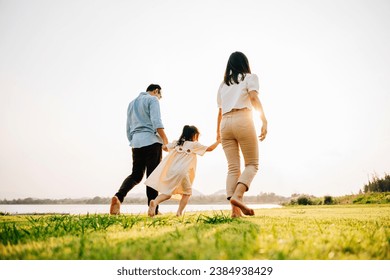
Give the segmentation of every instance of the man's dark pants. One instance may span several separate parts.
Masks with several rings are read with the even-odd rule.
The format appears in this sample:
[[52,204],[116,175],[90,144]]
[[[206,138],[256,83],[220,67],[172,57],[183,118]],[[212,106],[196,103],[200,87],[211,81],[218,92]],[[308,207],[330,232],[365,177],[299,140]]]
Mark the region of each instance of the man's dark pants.
[[[147,146],[139,148],[132,148],[132,154],[133,162],[132,173],[123,181],[122,185],[119,190],[115,195],[119,200],[122,203],[128,192],[136,185],[140,183],[146,171],[147,178],[158,165],[162,158],[162,144],[158,143],[154,143],[154,144]],[[146,188],[146,192],[148,200],[148,206],[150,201],[154,199],[158,196],[158,191],[148,186]],[[158,209],[157,207],[156,212],[157,214]]]

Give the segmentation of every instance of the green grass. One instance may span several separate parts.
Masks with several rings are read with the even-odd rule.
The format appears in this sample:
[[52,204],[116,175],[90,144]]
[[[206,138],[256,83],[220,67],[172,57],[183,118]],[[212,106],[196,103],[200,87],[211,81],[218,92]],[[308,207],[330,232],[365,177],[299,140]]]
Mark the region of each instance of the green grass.
[[301,206],[256,210],[256,216],[237,219],[230,218],[229,211],[193,213],[187,214],[183,217],[176,217],[168,214],[151,218],[141,215],[123,215],[119,216],[99,215],[53,215],[31,216],[0,216],[0,259],[157,259],[213,260],[226,259],[350,259],[369,259],[386,260],[390,259],[390,205],[334,205],[332,206]]

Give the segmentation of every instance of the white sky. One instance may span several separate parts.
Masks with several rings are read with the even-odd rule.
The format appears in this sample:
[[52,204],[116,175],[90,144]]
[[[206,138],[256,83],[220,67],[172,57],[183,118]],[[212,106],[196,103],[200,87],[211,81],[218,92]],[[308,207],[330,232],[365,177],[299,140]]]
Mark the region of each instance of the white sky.
[[[313,1],[229,1],[225,0],[169,1],[54,1],[0,0],[0,199],[33,197],[42,198],[75,198],[113,195],[131,170],[131,151],[125,133],[126,111],[129,102],[151,83],[158,83],[163,87],[162,117],[169,140],[177,139],[184,124],[196,125],[202,132],[200,142],[206,145],[214,143],[217,117],[216,95],[230,53],[241,50],[248,56],[252,70],[260,79],[260,95],[269,123],[269,133],[266,140],[260,144],[260,168],[249,193],[270,192],[286,196],[296,193],[342,195],[358,192],[374,172],[381,176],[390,171],[390,4],[387,0]],[[226,162],[221,145],[217,150],[199,158],[194,188],[208,195],[225,188]],[[145,186],[142,182],[133,192],[142,192]]]

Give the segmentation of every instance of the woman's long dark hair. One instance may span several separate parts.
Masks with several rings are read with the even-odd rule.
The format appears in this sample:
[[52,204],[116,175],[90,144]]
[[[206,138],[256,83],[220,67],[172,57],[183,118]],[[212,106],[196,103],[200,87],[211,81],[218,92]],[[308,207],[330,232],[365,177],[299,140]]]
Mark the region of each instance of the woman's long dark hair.
[[183,145],[185,141],[192,141],[195,135],[198,134],[199,134],[199,130],[194,126],[185,125],[183,128],[183,130],[181,136],[180,136],[178,141],[176,145],[178,146],[182,146]]
[[244,80],[246,74],[251,72],[248,59],[247,58],[242,52],[235,52],[230,55],[226,68],[224,76],[224,83],[229,86],[234,83],[238,84],[240,82],[238,79],[240,74],[242,75],[241,77],[241,81]]

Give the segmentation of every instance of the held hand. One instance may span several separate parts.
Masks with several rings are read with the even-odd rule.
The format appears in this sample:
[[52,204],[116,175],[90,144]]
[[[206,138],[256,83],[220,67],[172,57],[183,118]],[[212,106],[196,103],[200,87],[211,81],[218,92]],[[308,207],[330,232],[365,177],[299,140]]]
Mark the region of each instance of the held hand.
[[168,152],[168,149],[165,144],[163,146],[162,144],[162,149],[166,152]]
[[261,133],[259,137],[259,140],[262,141],[266,138],[267,132],[267,124],[263,124],[262,128],[261,129]]

